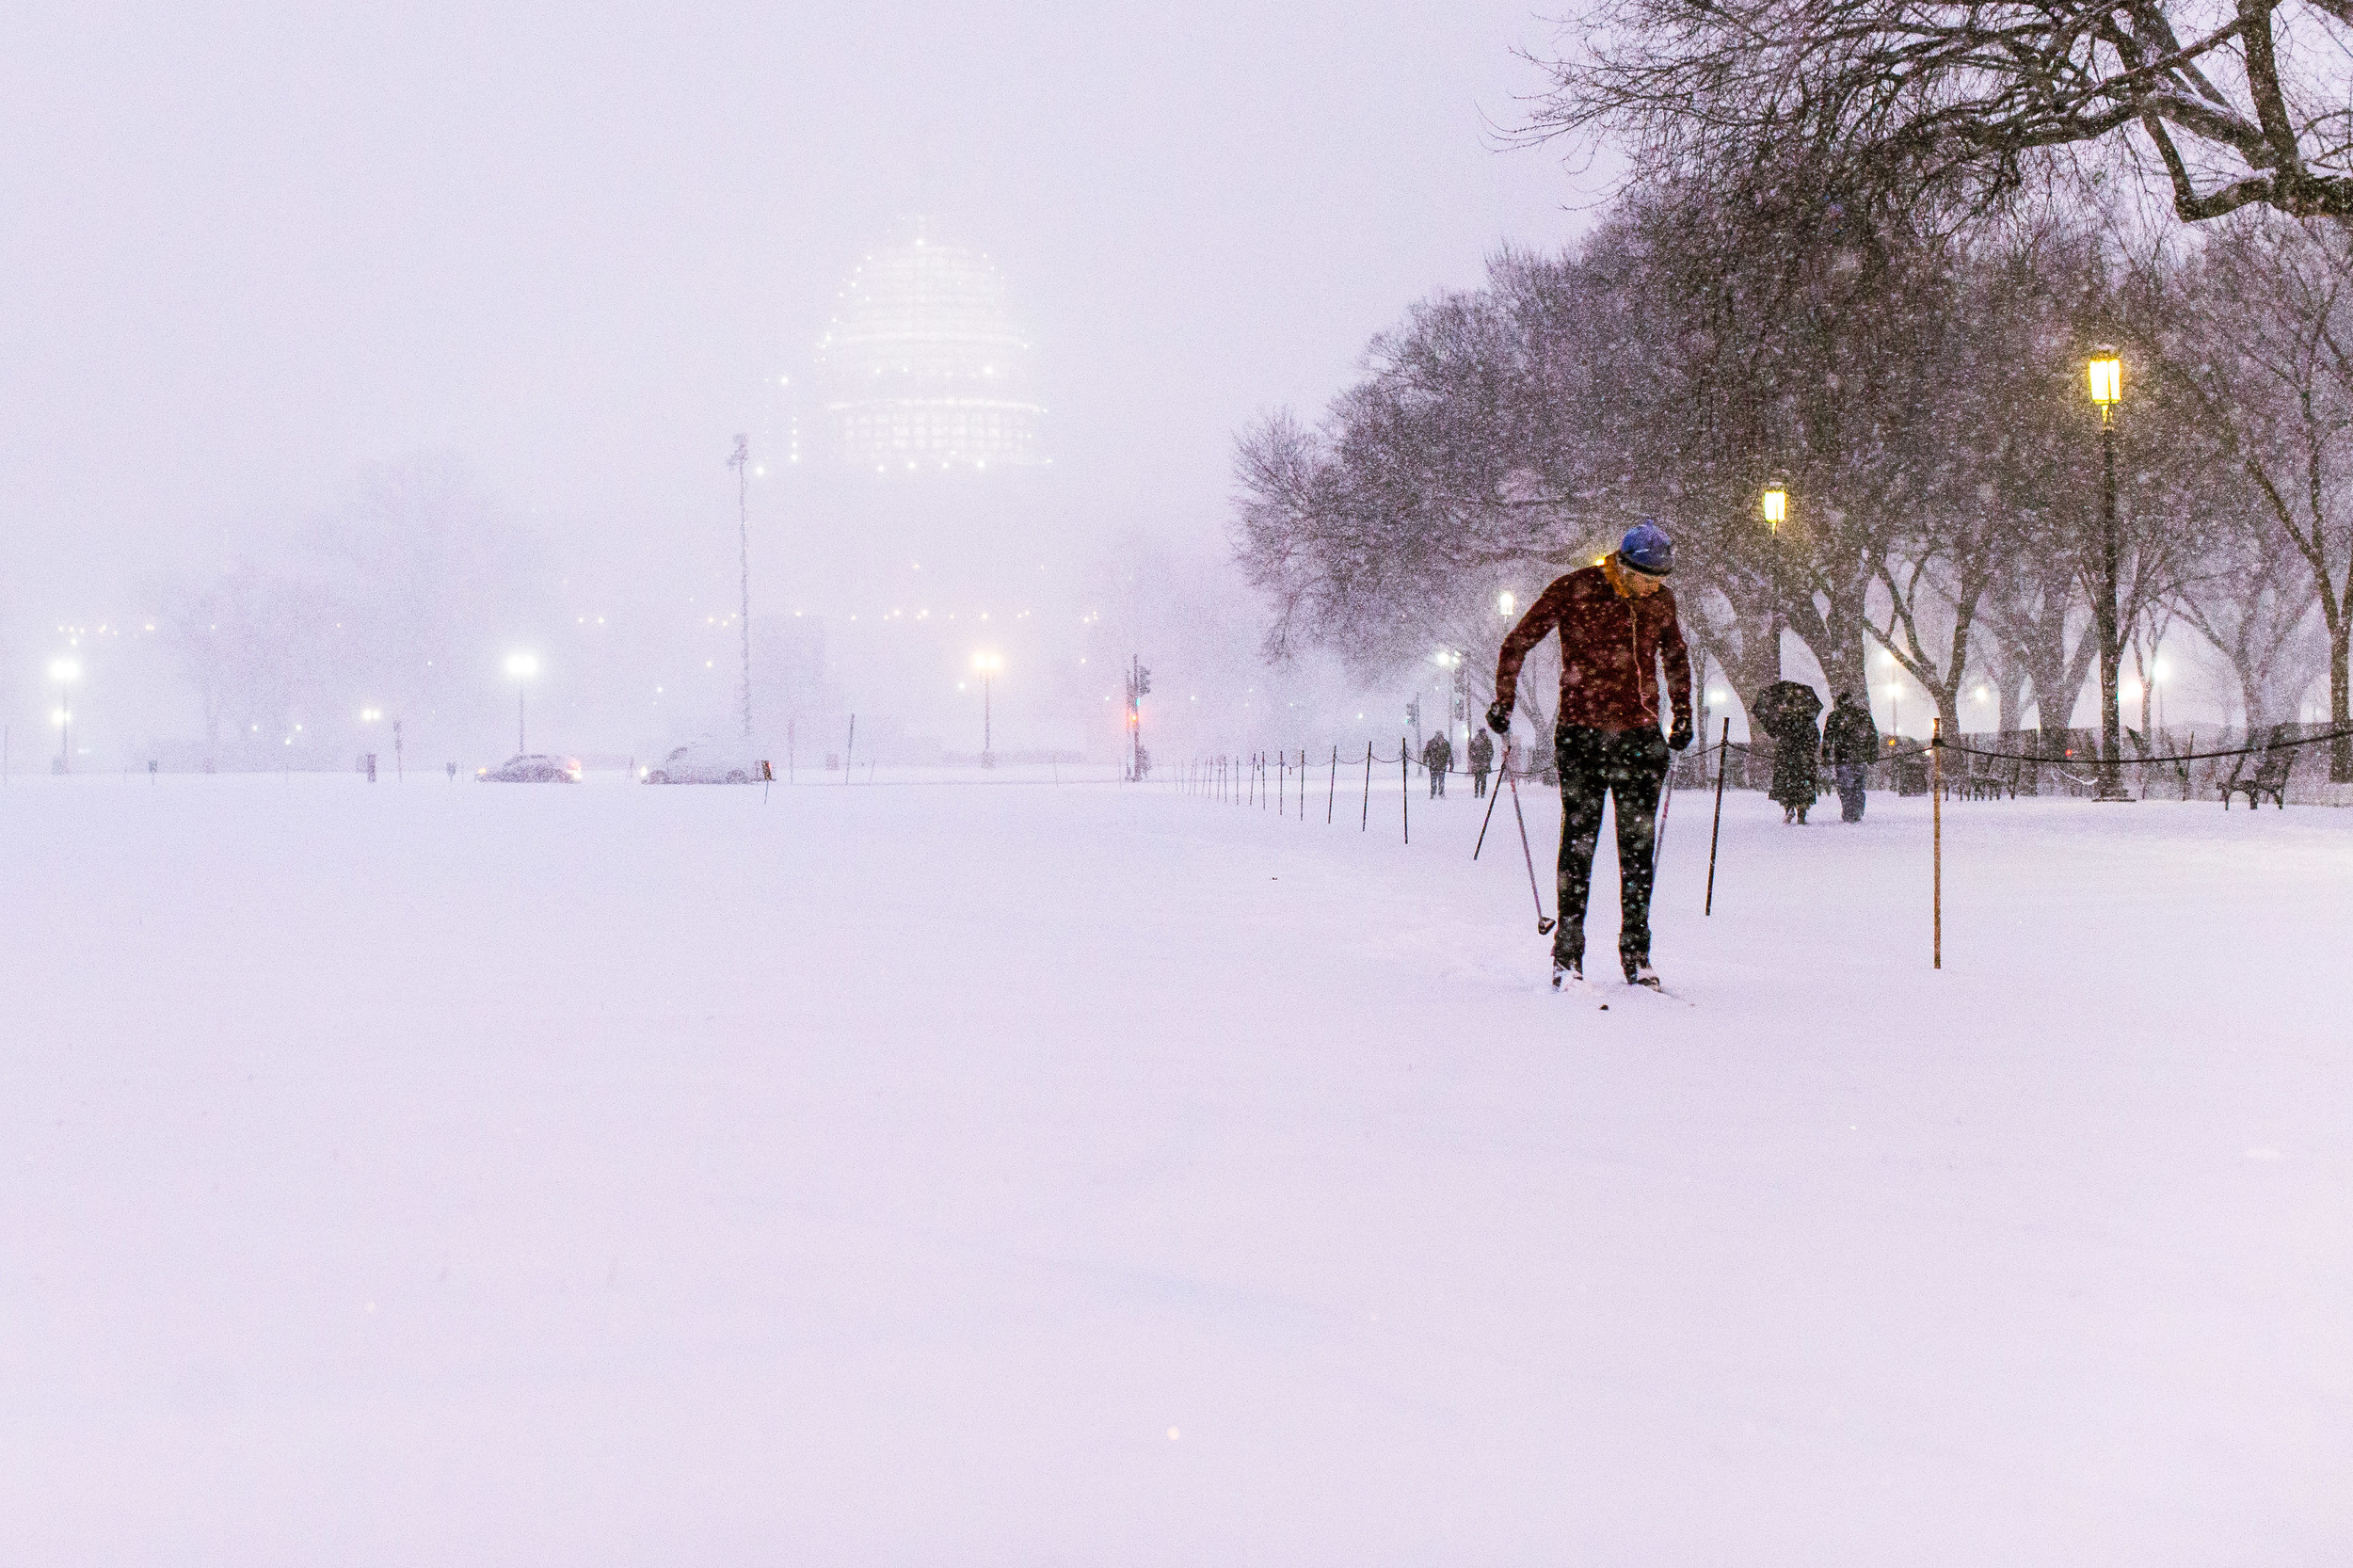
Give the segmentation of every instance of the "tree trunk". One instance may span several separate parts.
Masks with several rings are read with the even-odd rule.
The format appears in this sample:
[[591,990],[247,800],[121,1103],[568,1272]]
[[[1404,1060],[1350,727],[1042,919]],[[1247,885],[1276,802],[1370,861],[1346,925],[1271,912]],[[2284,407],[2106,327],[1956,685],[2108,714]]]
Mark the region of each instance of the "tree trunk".
[[2013,663],[1996,667],[1992,683],[1997,695],[1998,710],[1997,725],[2001,732],[2008,733],[2017,731],[2023,724],[2024,694],[2027,675],[2023,667]]
[[1957,697],[1948,684],[1930,689],[1942,725],[1942,734],[1949,742],[1958,742],[1962,736]]
[[2353,650],[2348,648],[2348,633],[2353,633],[2353,615],[2340,615],[2329,630],[2330,658],[2329,679],[2331,728],[2338,732],[2330,746],[2330,783],[2353,783],[2353,736],[2345,732],[2353,726]]

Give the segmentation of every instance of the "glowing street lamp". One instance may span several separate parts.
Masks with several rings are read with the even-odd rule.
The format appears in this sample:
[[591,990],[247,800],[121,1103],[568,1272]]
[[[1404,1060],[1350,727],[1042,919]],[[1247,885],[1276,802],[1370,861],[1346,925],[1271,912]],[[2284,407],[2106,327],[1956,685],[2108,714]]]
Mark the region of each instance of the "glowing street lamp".
[[993,676],[1001,666],[1001,661],[996,653],[984,652],[973,655],[972,667],[981,674],[984,685],[984,747],[981,761],[984,768],[993,768],[993,725],[991,685]]
[[71,709],[68,689],[82,675],[78,661],[69,658],[59,658],[50,663],[49,671],[51,679],[58,686],[60,694],[56,718],[60,729],[60,754],[58,771],[62,773],[70,772],[70,741]]
[[525,716],[525,699],[527,684],[538,673],[538,662],[534,654],[518,652],[509,656],[505,663],[506,675],[518,682],[518,755],[527,753]]
[[1434,652],[1433,661],[1438,666],[1450,672],[1449,731],[1450,737],[1454,724],[1465,723],[1467,712],[1463,668],[1464,655],[1460,650],[1441,648]]
[[1760,515],[1768,525],[1773,548],[1770,563],[1775,582],[1776,600],[1769,623],[1772,653],[1776,674],[1780,672],[1784,618],[1779,605],[1783,564],[1778,532],[1788,516],[1789,496],[1785,472],[1776,469],[1761,494],[1759,505]]
[[2102,409],[2104,424],[2109,423],[2113,407],[2121,400],[2121,362],[2118,352],[2113,346],[2100,345],[2087,361],[2087,377],[2090,400]]
[[2121,397],[2121,360],[2113,345],[2096,346],[2087,361],[2087,389],[2101,416],[2104,472],[2102,522],[2102,589],[2094,603],[2100,648],[2101,708],[2103,754],[2100,782],[2093,798],[2100,801],[2125,801],[2132,798],[2121,786],[2120,681],[2122,636],[2120,622],[2120,539],[2118,520],[2114,411]]
[[1497,612],[1500,616],[1508,618],[1514,614],[1516,607],[1516,595],[1509,590],[1504,590],[1498,593],[1497,600]]

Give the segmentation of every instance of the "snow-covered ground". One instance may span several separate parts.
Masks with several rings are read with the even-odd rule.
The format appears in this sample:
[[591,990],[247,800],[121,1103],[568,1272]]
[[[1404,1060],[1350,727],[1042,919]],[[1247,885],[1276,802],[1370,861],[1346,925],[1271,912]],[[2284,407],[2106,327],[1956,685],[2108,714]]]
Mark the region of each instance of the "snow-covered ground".
[[[0,1073],[0,1560],[29,1564],[2124,1564],[2317,1563],[2353,1551],[2353,1068],[2345,1023],[2353,814],[2027,800],[1947,807],[1945,970],[1929,970],[1926,804],[1874,796],[1867,824],[1786,829],[1755,795],[1729,799],[1714,918],[1701,918],[1706,801],[1679,796],[1666,844],[1656,956],[1675,994],[1550,995],[1508,802],[1475,865],[1476,803],[1414,801],[1414,843],[1398,844],[1396,780],[1375,792],[1369,834],[1344,786],[1337,826],[1105,783],[664,791],[296,778],[18,779],[0,793],[8,1029]],[[1530,796],[1540,860],[1557,808]]]

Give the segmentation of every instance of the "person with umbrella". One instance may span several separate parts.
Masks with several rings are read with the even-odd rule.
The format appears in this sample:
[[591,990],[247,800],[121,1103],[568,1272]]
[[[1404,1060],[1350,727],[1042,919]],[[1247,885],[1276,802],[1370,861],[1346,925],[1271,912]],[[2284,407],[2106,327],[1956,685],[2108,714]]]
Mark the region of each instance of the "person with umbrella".
[[1823,703],[1812,687],[1786,679],[1771,683],[1759,693],[1752,709],[1752,716],[1774,742],[1774,758],[1769,797],[1785,808],[1785,824],[1803,824],[1819,790],[1817,758],[1822,741],[1816,723]]

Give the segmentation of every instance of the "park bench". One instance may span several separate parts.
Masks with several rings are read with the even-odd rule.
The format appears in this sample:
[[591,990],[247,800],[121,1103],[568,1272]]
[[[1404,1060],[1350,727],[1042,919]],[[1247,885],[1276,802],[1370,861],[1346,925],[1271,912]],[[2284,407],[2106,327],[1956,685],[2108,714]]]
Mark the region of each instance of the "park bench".
[[1973,771],[1961,781],[1965,799],[2015,799],[2022,791],[2031,795],[2036,792],[2031,763],[2019,757],[1973,758]]
[[1972,756],[1970,760],[1970,769],[1957,782],[1957,792],[1965,800],[1999,799],[2003,795],[2004,782],[2000,762],[1995,760]]
[[2221,784],[2222,802],[2227,811],[2234,795],[2245,793],[2251,810],[2257,809],[2263,797],[2271,796],[2277,808],[2284,808],[2284,792],[2295,754],[2288,725],[2276,726],[2263,748],[2254,755],[2256,765],[2251,773],[2247,772],[2248,754],[2235,759],[2230,775]]

